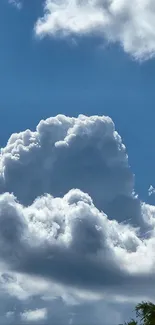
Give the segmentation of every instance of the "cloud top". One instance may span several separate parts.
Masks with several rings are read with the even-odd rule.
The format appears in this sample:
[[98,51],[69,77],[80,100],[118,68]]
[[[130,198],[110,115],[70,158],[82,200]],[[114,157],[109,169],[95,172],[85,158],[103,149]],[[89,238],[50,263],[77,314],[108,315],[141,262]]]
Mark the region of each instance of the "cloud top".
[[[54,196],[62,196],[73,188],[77,188],[89,194],[98,208],[103,210],[110,216],[122,221],[133,217],[133,223],[137,223],[139,219],[139,202],[133,193],[134,189],[134,178],[128,164],[128,158],[126,153],[126,149],[120,137],[116,131],[112,120],[108,117],[102,117],[96,116],[88,117],[81,115],[77,118],[72,118],[61,115],[56,116],[56,117],[41,121],[34,132],[27,130],[18,134],[13,134],[10,138],[5,148],[1,149],[0,164],[0,192],[12,192],[22,204],[27,205],[31,204],[35,199],[38,196],[48,193]],[[128,203],[128,210],[126,207]]]

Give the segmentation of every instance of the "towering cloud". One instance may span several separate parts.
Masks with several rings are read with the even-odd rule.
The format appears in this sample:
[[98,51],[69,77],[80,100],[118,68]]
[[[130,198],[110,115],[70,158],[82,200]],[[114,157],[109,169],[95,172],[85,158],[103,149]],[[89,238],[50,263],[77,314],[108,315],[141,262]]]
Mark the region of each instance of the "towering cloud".
[[134,189],[134,181],[132,173],[128,164],[128,159],[125,148],[120,137],[116,131],[112,120],[108,117],[100,117],[98,116],[88,117],[81,115],[77,118],[71,118],[59,115],[57,117],[48,119],[39,123],[34,133],[29,130],[18,134],[13,134],[9,140],[6,147],[2,149],[1,154],[0,177],[0,192],[2,193],[6,191],[13,192],[19,202],[25,205],[31,204],[37,196],[47,193],[52,195],[61,197],[73,188],[77,188],[89,194],[98,208],[103,210],[112,217],[122,221],[132,217],[134,225],[139,221],[139,202],[133,193]]
[[[28,130],[11,136],[5,148],[1,148],[0,166],[0,290],[3,294],[3,302],[5,302],[5,321],[14,324],[19,320],[23,322],[43,322],[49,325],[51,319],[57,324],[62,322],[77,324],[89,321],[101,324],[102,317],[96,316],[102,313],[101,303],[107,304],[106,310],[120,304],[122,300],[129,303],[144,298],[153,299],[154,291],[153,285],[155,278],[154,270],[155,266],[154,246],[155,220],[155,208],[140,201],[134,192],[134,179],[128,161],[126,149],[110,117],[96,116],[88,117],[81,115],[76,118],[70,118],[62,115],[41,121],[34,132]],[[120,314],[108,319],[105,312],[105,324],[114,325],[114,319],[120,322]],[[89,320],[86,310],[93,306]],[[53,312],[62,310],[62,319],[59,312]],[[54,309],[50,309],[51,303]]]

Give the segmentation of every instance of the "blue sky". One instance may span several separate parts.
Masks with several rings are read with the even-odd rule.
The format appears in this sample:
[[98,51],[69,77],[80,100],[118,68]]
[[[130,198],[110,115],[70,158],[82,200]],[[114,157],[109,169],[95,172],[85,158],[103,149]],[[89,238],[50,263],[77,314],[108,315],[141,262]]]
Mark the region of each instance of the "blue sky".
[[[72,0],[72,5],[68,11],[68,0],[63,0],[63,11],[60,2],[56,1],[57,6],[53,8],[53,0],[23,0],[21,8],[6,0],[0,0],[0,146],[4,148],[1,152],[0,165],[0,239],[5,250],[0,249],[0,283],[5,289],[6,300],[0,309],[0,320],[5,324],[16,324],[17,320],[31,320],[38,319],[38,325],[48,312],[47,325],[54,319],[57,325],[65,320],[66,324],[81,325],[85,322],[100,325],[106,310],[112,317],[107,319],[106,325],[115,325],[114,320],[120,322],[133,308],[132,303],[141,297],[152,299],[152,285],[149,281],[152,264],[152,251],[155,227],[154,217],[155,207],[146,204],[155,204],[155,196],[148,197],[148,189],[150,185],[155,186],[154,168],[155,164],[155,109],[155,37],[151,29],[152,14],[155,22],[155,12],[152,0],[148,0],[148,9],[145,13],[145,0],[134,16],[132,8],[126,1],[112,1],[113,7],[109,9],[116,14],[107,23],[101,22],[100,11],[95,1],[77,6],[77,0]],[[92,253],[103,246],[101,238],[108,238],[108,243],[113,240],[118,243],[119,249],[112,252],[109,245],[111,260],[106,268],[100,268]],[[68,239],[68,247],[63,251],[61,244],[52,248],[54,271],[51,266],[48,255],[52,237],[58,230],[62,231],[62,209],[68,226],[62,242],[64,247]],[[133,225],[137,224],[144,233],[151,229],[151,236],[145,246],[143,241],[132,227],[121,228],[120,220],[127,222],[131,218]],[[93,258],[91,264],[77,260],[82,252],[92,254]],[[145,273],[139,274],[138,287],[130,277],[130,264],[133,268],[131,272],[138,272],[142,269]],[[27,247],[20,236],[19,228],[25,233],[29,229],[28,237],[30,241]],[[100,116],[109,116],[113,121],[122,141],[112,132],[110,120]],[[116,218],[113,235],[109,220],[104,217],[104,211],[110,219]],[[18,250],[20,262],[18,268],[11,257]],[[76,214],[83,220],[83,229],[73,221]],[[59,114],[77,118],[73,120],[66,117],[46,120]],[[145,261],[140,254],[144,256],[148,255],[150,269],[146,270]],[[5,255],[6,266],[4,275],[1,266]],[[108,297],[105,301],[101,293],[102,285]],[[126,148],[129,159],[129,164],[125,155],[122,142]],[[60,201],[55,201],[50,195],[61,196]],[[100,235],[95,232],[94,225],[103,231]],[[53,225],[49,216],[58,217]],[[27,128],[34,132],[39,122],[37,133],[26,132]],[[9,236],[5,238],[5,224],[8,229]],[[118,272],[117,265],[122,265],[122,274]],[[133,193],[134,188],[139,196],[139,202]],[[53,285],[56,297],[50,296]],[[79,113],[91,118],[78,118]],[[131,174],[136,174],[134,187]],[[13,266],[13,271],[10,277],[6,275]],[[45,15],[45,4],[49,12],[49,17]],[[49,309],[50,302],[57,313]],[[39,18],[44,16],[45,22],[40,23]],[[48,198],[39,198],[47,192]],[[109,141],[104,135],[109,131]],[[128,279],[131,280],[131,288],[128,287]],[[111,302],[111,291],[115,299]],[[7,145],[8,138],[14,133],[11,139]],[[133,260],[130,255],[129,251],[133,251]],[[119,255],[123,246],[125,252]],[[88,316],[88,308],[93,310]],[[17,197],[18,204],[11,193]],[[34,237],[37,244],[33,247]],[[39,275],[40,285],[36,282]],[[56,35],[58,26],[60,35]],[[33,204],[33,199],[37,199],[37,203]],[[48,237],[48,246],[44,245]],[[8,290],[13,287],[13,294]],[[102,219],[99,210],[103,211]],[[70,138],[64,133],[69,132]],[[81,278],[79,283],[78,272]],[[33,214],[34,224],[31,219]],[[124,300],[123,306],[120,299]],[[90,296],[88,300],[88,288]],[[60,312],[62,319],[58,317]]]
[[[155,154],[153,150],[155,137],[154,120],[154,111],[155,93],[154,89],[155,63],[153,59],[144,63],[136,62],[118,46],[109,44],[102,45],[100,38],[86,37],[75,42],[71,40],[54,40],[47,37],[42,40],[35,39],[33,30],[36,19],[43,11],[43,1],[24,1],[22,10],[17,10],[14,6],[10,6],[6,0],[2,0],[0,4],[0,39],[1,43],[0,60],[0,74],[1,94],[0,99],[1,143],[3,147],[12,132],[18,132],[27,128],[34,129],[40,120],[60,113],[72,116],[76,116],[82,113],[88,115],[98,114],[111,116],[127,147],[131,166],[136,176],[136,185],[139,193],[146,199],[147,191],[150,182],[155,182],[152,172],[155,164]],[[9,23],[6,24],[6,16]]]

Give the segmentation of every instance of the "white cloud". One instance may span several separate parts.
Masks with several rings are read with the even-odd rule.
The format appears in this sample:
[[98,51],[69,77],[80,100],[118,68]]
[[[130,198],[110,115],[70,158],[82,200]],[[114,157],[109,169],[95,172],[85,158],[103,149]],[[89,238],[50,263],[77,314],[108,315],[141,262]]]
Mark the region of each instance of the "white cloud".
[[155,189],[151,184],[148,190],[148,195],[150,196],[154,194],[155,194]]
[[1,148],[0,164],[0,292],[2,296],[4,309],[0,310],[0,321],[5,324],[1,315],[5,315],[5,319],[15,324],[19,321],[23,321],[37,317],[41,311],[46,310],[46,317],[44,324],[50,325],[51,319],[56,324],[71,323],[76,325],[85,323],[103,325],[103,310],[106,324],[112,325],[116,321],[120,323],[124,314],[128,314],[126,307],[143,299],[154,299],[155,261],[154,251],[155,241],[155,207],[140,201],[134,192],[134,179],[128,161],[126,149],[110,118],[96,116],[88,117],[81,115],[77,118],[71,118],[61,115],[57,116],[40,122],[35,132],[28,130],[11,136],[5,148]]
[[138,59],[147,59],[155,55],[155,5],[153,0],[135,0],[131,1],[123,0],[87,0],[83,1],[77,0],[46,0],[45,3],[44,14],[43,18],[39,18],[35,26],[36,34],[42,36],[46,35],[57,36],[61,36],[65,37],[71,34],[76,35],[87,35],[96,34],[111,42],[119,42],[126,52]]
[[[2,292],[18,299],[22,302],[37,297],[41,297],[45,304],[61,297],[66,305],[66,311],[73,306],[94,303],[98,301],[122,304],[121,300],[132,301],[137,301],[143,298],[153,299],[154,292],[153,288],[155,260],[154,255],[154,228],[149,239],[139,238],[136,230],[129,225],[120,224],[114,220],[110,221],[104,213],[99,212],[88,195],[78,190],[72,190],[62,198],[54,198],[49,195],[38,199],[30,207],[23,207],[9,194],[1,195],[0,208],[0,237],[1,241],[0,258],[5,264],[5,272],[1,273],[0,287]],[[150,207],[145,207],[145,214],[147,217]],[[11,232],[14,232],[16,240],[12,239]],[[11,220],[15,220],[13,226]],[[61,305],[58,300],[57,306]],[[35,310],[38,307],[36,302]],[[22,314],[27,316],[24,311]],[[5,230],[8,225],[8,231]]]
[[41,309],[31,310],[26,311],[22,313],[21,314],[21,319],[27,322],[36,322],[42,320],[42,321],[46,319],[47,315],[47,310],[44,308]]
[[14,312],[12,311],[8,311],[6,314],[7,319],[8,318],[12,318],[14,316]]
[[133,193],[134,189],[134,178],[128,164],[128,159],[125,147],[122,143],[121,138],[115,130],[115,126],[109,117],[100,117],[98,116],[88,117],[81,115],[77,118],[71,118],[59,115],[56,117],[41,121],[34,132],[27,130],[18,134],[13,134],[9,140],[6,147],[1,150],[0,165],[0,193],[7,192],[13,192],[19,201],[24,205],[31,204],[37,196],[47,193],[61,197],[73,188],[78,188],[85,192],[90,194],[96,206],[105,211],[108,215],[121,221],[131,218],[134,224],[139,223],[140,215],[140,207],[139,202]]
[[[137,284],[141,283],[141,289],[143,292],[143,283],[144,279],[146,284],[150,275],[154,270],[155,263],[153,246],[155,242],[153,237],[143,241],[138,235],[137,230],[128,225],[119,224],[116,220],[110,221],[105,214],[100,212],[94,205],[90,197],[79,190],[75,189],[66,194],[63,198],[54,198],[49,195],[38,198],[30,207],[23,207],[15,201],[12,195],[8,194],[1,195],[0,202],[0,238],[1,242],[0,255],[1,260],[7,264],[10,270],[14,270],[32,275],[37,275],[68,286],[93,290],[97,292],[103,291],[109,293],[115,288],[115,294],[125,295],[126,288],[128,293],[133,294]],[[145,257],[147,253],[147,265],[145,262]]]

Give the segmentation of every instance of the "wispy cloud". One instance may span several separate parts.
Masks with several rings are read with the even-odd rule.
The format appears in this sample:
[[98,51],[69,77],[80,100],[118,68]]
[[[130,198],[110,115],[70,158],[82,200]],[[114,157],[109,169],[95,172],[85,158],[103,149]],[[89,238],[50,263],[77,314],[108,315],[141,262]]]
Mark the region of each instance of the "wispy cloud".
[[40,321],[45,321],[45,320],[47,316],[47,310],[44,308],[40,309],[30,310],[25,311],[22,313],[21,314],[21,319],[26,322],[29,323],[36,322],[42,320]]
[[9,3],[13,5],[18,9],[21,9],[22,7],[22,2],[19,0],[9,0]]

